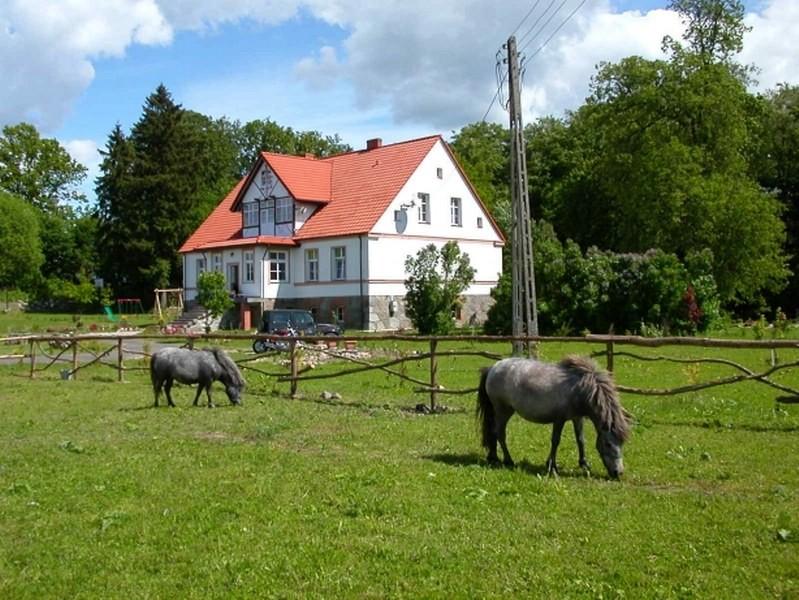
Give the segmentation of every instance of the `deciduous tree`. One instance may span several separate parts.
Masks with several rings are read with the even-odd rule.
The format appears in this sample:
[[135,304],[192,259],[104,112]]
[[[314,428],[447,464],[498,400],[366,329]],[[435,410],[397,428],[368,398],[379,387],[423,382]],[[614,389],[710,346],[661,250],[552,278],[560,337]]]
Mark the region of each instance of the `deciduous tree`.
[[41,137],[35,127],[27,123],[5,126],[0,137],[0,188],[28,202],[41,211],[54,211],[60,206],[85,202],[85,197],[78,187],[85,177],[87,169],[72,158],[57,140]]

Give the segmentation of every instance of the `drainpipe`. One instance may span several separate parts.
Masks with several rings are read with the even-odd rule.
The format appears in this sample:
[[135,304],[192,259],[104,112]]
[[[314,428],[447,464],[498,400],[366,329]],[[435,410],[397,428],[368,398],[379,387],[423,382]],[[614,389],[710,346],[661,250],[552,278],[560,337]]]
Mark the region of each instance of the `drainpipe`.
[[360,296],[361,318],[361,329],[366,330],[368,326],[367,319],[367,313],[364,301],[364,271],[363,248],[363,234],[359,238],[359,282]]
[[264,260],[268,253],[268,245],[265,245],[264,250],[260,264],[261,268],[260,269],[261,279],[260,284],[261,292],[259,295],[262,300],[261,303],[261,309],[263,313],[266,298],[266,287],[268,283],[268,273],[264,274],[263,267]]

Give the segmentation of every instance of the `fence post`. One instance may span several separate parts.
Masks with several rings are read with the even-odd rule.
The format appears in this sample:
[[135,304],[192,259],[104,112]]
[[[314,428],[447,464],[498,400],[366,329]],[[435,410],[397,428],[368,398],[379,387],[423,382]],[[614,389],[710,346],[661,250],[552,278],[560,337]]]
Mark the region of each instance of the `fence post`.
[[118,381],[120,382],[124,381],[123,370],[123,346],[122,342],[123,338],[119,337],[117,341],[117,359]]
[[289,343],[290,349],[290,362],[291,380],[290,389],[291,397],[295,398],[297,393],[298,383],[297,379],[298,375],[298,365],[296,347],[296,339],[292,338]]
[[612,340],[606,343],[606,353],[607,369],[612,375],[614,368],[614,345]]
[[30,341],[30,371],[29,375],[32,380],[34,378],[36,357],[35,342],[32,338]]
[[189,350],[193,350],[194,348],[194,340],[193,336],[189,336],[188,339],[187,343],[187,347]]
[[74,380],[77,376],[78,366],[78,354],[77,350],[78,350],[77,340],[72,340],[72,370],[71,375]]
[[437,339],[431,339],[430,342],[430,405],[431,411],[436,411],[436,400],[437,396],[436,389],[438,385],[437,382],[437,367],[438,369],[436,352],[437,346]]

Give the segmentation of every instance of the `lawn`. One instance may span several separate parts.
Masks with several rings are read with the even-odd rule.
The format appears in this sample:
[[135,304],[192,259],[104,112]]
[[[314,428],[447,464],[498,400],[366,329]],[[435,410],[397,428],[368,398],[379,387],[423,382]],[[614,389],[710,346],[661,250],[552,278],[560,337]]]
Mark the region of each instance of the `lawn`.
[[[119,384],[112,369],[93,367],[76,381],[62,381],[48,370],[31,382],[24,366],[0,366],[0,445],[0,598],[399,597],[724,598],[799,597],[799,406],[775,404],[776,390],[750,383],[677,397],[622,397],[637,421],[625,450],[626,474],[621,482],[606,480],[589,425],[591,478],[580,473],[571,432],[566,430],[560,452],[561,476],[554,479],[541,474],[549,443],[549,428],[512,419],[507,441],[519,465],[514,470],[487,468],[478,439],[471,396],[442,396],[450,410],[440,415],[417,415],[414,405],[427,399],[396,378],[374,373],[301,383],[299,400],[287,397],[287,385],[249,370],[243,408],[225,406],[223,389],[215,387],[216,410],[189,407],[193,392],[182,386],[174,391],[178,409],[151,408],[152,396],[144,371],[133,371]],[[730,373],[726,366],[642,363],[622,358],[615,363],[618,381],[634,386],[663,387]],[[438,372],[446,388],[472,387],[483,358],[443,359]],[[724,356],[764,369],[768,351],[726,351]],[[544,357],[552,360],[587,347],[544,345]],[[710,351],[675,349],[657,353],[711,355]],[[342,400],[320,401],[322,390],[340,392]],[[778,380],[799,386],[799,374],[782,373]],[[390,354],[397,348],[375,341],[368,346]],[[426,374],[427,364],[408,365],[409,374]],[[780,360],[796,360],[799,351],[780,351]]]

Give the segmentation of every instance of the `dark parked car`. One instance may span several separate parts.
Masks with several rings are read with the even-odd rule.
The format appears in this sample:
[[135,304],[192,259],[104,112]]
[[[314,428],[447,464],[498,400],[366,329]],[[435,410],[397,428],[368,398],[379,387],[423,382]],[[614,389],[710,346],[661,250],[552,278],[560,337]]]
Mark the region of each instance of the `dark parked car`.
[[[336,324],[316,323],[311,313],[307,310],[295,309],[273,309],[264,312],[261,323],[258,329],[259,333],[266,333],[276,335],[320,336],[324,335],[337,336],[342,335],[342,328]],[[253,344],[253,350],[257,353],[263,352],[273,349],[283,350],[285,345],[268,340],[256,340]]]

